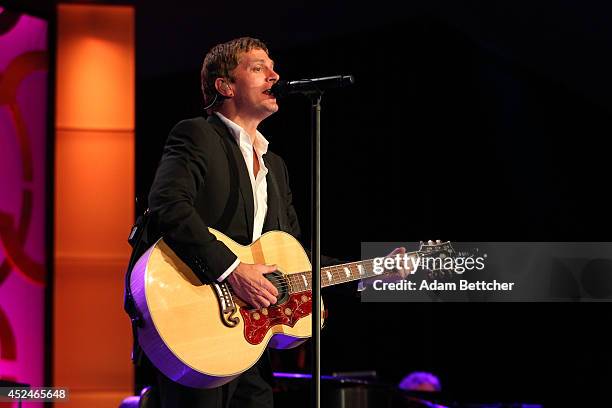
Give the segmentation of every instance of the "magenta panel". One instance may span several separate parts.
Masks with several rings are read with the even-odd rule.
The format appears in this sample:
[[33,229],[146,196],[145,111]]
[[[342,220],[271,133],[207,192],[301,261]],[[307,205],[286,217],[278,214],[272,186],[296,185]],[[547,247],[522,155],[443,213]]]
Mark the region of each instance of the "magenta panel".
[[48,70],[47,37],[47,24],[44,20],[25,15],[16,14],[0,8],[0,377],[37,386],[44,386],[44,300],[46,269],[45,264],[46,199],[47,95]]

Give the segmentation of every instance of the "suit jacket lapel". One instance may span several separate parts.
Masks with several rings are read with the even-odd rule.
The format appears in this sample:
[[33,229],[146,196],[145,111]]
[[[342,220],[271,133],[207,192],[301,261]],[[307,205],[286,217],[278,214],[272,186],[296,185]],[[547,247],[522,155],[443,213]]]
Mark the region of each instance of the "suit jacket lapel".
[[276,183],[272,180],[275,175],[274,171],[270,164],[267,155],[262,156],[268,172],[266,177],[267,187],[267,211],[263,227],[263,232],[279,229],[279,225],[278,218],[280,201],[280,192],[277,190]]
[[239,180],[239,188],[244,202],[246,225],[251,242],[253,236],[254,210],[253,191],[247,167],[244,158],[236,141],[227,128],[214,113],[206,119],[220,135],[220,136],[229,140],[230,152],[228,152],[228,159],[231,167],[234,167]]

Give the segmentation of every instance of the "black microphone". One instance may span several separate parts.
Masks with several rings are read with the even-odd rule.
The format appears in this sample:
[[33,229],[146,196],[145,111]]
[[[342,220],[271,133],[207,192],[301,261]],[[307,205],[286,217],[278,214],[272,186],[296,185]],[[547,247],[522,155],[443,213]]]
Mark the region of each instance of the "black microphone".
[[319,94],[328,89],[345,87],[354,83],[354,77],[351,75],[338,75],[327,77],[308,79],[286,81],[282,80],[277,81],[272,87],[271,90],[272,94],[278,97],[282,97],[292,94],[303,94],[307,95],[314,94]]

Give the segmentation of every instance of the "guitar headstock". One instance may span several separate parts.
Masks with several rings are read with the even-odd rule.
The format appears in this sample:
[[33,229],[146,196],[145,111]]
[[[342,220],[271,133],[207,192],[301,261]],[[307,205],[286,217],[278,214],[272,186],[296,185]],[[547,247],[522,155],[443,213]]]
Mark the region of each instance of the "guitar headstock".
[[454,262],[450,261],[451,262],[446,261],[458,256],[450,241],[437,241],[420,242],[420,246],[418,252],[419,257],[421,258],[420,267],[426,273],[429,278],[437,278],[452,277],[454,270]]
[[447,256],[455,256],[455,252],[450,241],[443,242],[438,240],[439,241],[428,241],[427,243],[423,241],[420,242],[419,251],[418,249],[419,255],[436,256],[444,257]]

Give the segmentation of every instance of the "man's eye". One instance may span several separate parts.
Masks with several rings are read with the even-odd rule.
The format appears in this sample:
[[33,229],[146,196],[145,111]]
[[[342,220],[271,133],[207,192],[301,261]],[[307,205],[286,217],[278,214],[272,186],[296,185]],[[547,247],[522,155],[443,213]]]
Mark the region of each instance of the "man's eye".
[[254,67],[253,70],[257,72],[261,71],[262,69],[262,67],[260,66],[256,66],[258,67]]

